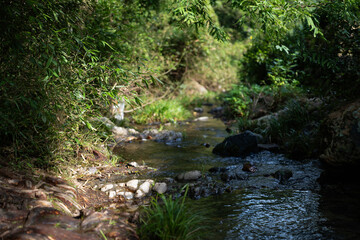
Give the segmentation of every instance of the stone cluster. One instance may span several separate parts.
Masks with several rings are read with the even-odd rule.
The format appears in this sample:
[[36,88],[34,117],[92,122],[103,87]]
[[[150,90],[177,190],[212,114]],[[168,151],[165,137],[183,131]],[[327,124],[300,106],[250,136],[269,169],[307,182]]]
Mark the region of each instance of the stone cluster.
[[137,199],[145,197],[149,195],[153,191],[157,193],[162,194],[166,192],[167,188],[167,184],[164,182],[155,183],[155,181],[150,179],[145,180],[133,179],[126,182],[118,183],[110,183],[95,185],[93,189],[99,189],[103,192],[107,193],[110,199],[118,197],[124,198],[126,200]]

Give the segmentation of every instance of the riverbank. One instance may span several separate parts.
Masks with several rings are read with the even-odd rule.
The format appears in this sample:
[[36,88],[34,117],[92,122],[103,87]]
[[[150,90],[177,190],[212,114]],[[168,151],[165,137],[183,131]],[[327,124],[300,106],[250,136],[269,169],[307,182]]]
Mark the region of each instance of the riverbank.
[[[350,236],[356,234],[352,228],[342,225],[340,229],[333,223],[345,217],[354,220],[349,214],[339,215],[332,215],[335,211],[333,203],[338,198],[330,192],[344,192],[344,187],[352,185],[348,182],[338,187],[344,171],[337,171],[328,178],[319,160],[293,161],[278,153],[271,153],[264,148],[258,153],[240,157],[222,157],[212,154],[213,148],[227,137],[235,134],[236,129],[227,126],[213,115],[220,116],[224,109],[218,106],[203,106],[195,111],[193,120],[173,124],[144,126],[141,131],[113,126],[118,144],[110,145],[120,162],[110,161],[101,151],[86,149],[80,151],[78,166],[70,168],[71,175],[51,174],[41,171],[19,173],[5,167],[6,163],[2,162],[1,180],[2,204],[1,236],[8,240],[15,237],[38,236],[52,236],[56,239],[135,239],[139,238],[136,232],[139,222],[139,209],[144,205],[148,205],[151,197],[163,193],[179,197],[185,184],[189,185],[188,196],[200,202],[188,202],[193,212],[204,212],[210,219],[208,224],[213,226],[220,235],[208,231],[213,237],[207,236],[203,239],[228,239],[235,238],[248,232],[252,232],[249,236],[258,237],[275,236],[276,223],[274,228],[269,223],[285,221],[275,217],[270,221],[263,222],[262,217],[249,220],[267,231],[245,227],[250,215],[238,215],[239,226],[233,224],[229,217],[244,208],[261,215],[290,216],[289,207],[296,210],[292,214],[308,216],[290,223],[297,229],[283,227],[277,237],[288,236],[330,239],[337,234],[341,236]],[[274,203],[261,210],[252,209],[245,201],[253,202],[257,207],[271,200],[275,198]],[[354,189],[345,193],[351,196],[343,204],[348,204],[356,199],[358,190]],[[217,214],[212,209],[213,205],[226,212]],[[223,219],[215,224],[210,218]],[[304,231],[311,226],[311,231],[304,235]],[[45,225],[42,229],[38,228],[38,224]],[[340,178],[332,184],[334,177]],[[279,147],[272,150],[280,151]]]

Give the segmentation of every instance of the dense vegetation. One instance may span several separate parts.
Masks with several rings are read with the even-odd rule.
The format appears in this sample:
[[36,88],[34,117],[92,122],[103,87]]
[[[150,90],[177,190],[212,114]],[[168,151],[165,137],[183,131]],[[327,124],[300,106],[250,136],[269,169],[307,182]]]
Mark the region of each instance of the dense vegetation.
[[[2,56],[0,64],[1,79],[0,100],[0,132],[1,158],[11,159],[11,163],[25,163],[30,166],[48,167],[70,160],[87,143],[95,144],[104,140],[104,136],[97,134],[96,128],[91,123],[91,119],[106,114],[110,104],[125,99],[129,109],[142,103],[142,99],[158,99],[169,92],[173,95],[182,91],[181,83],[194,79],[214,91],[230,89],[232,84],[237,84],[223,97],[230,107],[232,116],[249,117],[255,101],[262,95],[271,95],[280,104],[306,90],[318,95],[349,99],[355,98],[360,82],[359,60],[360,48],[359,0],[323,1],[312,0],[304,1],[285,1],[281,0],[253,1],[157,0],[150,1],[100,0],[30,0],[24,1],[2,0],[1,5],[1,31],[0,40]],[[171,108],[163,101],[161,107],[143,111],[151,111],[146,118],[138,114],[136,120],[142,122],[169,119],[164,111]],[[157,111],[163,117],[156,118],[153,113]],[[189,116],[181,109],[183,119]]]

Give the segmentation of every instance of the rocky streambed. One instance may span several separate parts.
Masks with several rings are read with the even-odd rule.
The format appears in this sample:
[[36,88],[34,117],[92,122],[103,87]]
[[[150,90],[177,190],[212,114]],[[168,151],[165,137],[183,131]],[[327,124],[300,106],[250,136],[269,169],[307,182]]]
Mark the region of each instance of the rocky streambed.
[[[165,130],[149,129],[139,132],[110,125],[110,130],[117,135],[118,143],[113,150],[129,162],[108,164],[98,151],[84,151],[80,157],[93,163],[86,166],[79,166],[70,178],[65,180],[59,176],[50,176],[44,173],[28,175],[15,173],[4,167],[0,172],[0,238],[5,239],[138,239],[136,232],[140,206],[148,204],[150,197],[165,193],[176,197],[181,196],[184,184],[189,185],[189,206],[195,214],[200,213],[206,218],[203,239],[347,239],[357,235],[356,231],[338,231],[333,223],[340,220],[331,215],[338,198],[329,196],[329,192],[334,192],[331,184],[322,189],[318,180],[323,171],[320,162],[315,159],[309,159],[301,162],[287,159],[284,155],[272,152],[279,150],[276,145],[259,144],[261,137],[246,131],[240,139],[243,153],[238,156],[228,156],[222,152],[240,151],[231,146],[232,139],[226,131],[223,123],[209,115],[205,114],[191,122],[186,122],[173,126],[167,126]],[[352,198],[343,204],[353,201]]]

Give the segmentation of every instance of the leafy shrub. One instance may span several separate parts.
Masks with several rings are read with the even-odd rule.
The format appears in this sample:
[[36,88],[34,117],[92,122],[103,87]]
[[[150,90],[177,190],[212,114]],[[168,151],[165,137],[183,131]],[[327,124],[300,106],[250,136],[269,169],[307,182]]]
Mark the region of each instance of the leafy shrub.
[[[240,74],[241,78],[251,83],[264,84],[276,84],[277,86],[287,84],[302,84],[321,94],[332,94],[348,98],[352,98],[356,96],[355,90],[360,84],[360,72],[358,67],[360,56],[360,42],[358,41],[360,32],[360,28],[359,24],[360,20],[360,2],[356,0],[350,1],[339,1],[329,4],[316,3],[309,11],[314,15],[315,19],[311,20],[307,17],[294,22],[283,34],[277,34],[275,39],[270,33],[258,33],[245,54],[243,60],[240,65]],[[317,33],[318,29],[322,34]]]
[[291,99],[286,106],[283,112],[279,114],[278,118],[273,118],[270,122],[269,126],[263,126],[263,133],[270,141],[281,145],[284,151],[289,154],[290,157],[297,159],[302,159],[310,157],[316,157],[319,152],[320,145],[319,134],[320,120],[322,116],[318,113],[310,113],[305,103]]
[[315,14],[317,14],[320,28],[323,34],[323,38],[312,38],[308,32],[297,30],[291,40],[297,39],[298,44],[297,49],[302,53],[299,62],[299,68],[307,74],[299,80],[304,84],[312,87],[315,89],[319,89],[321,94],[333,94],[341,97],[352,98],[357,97],[357,90],[360,86],[360,72],[359,68],[360,62],[360,0],[352,0],[350,1],[337,1],[330,4],[326,4],[322,5],[315,10]]
[[227,106],[231,116],[247,118],[249,117],[256,104],[256,99],[258,99],[261,94],[267,94],[272,95],[271,88],[267,86],[251,85],[252,86],[242,85],[233,85],[233,88],[228,92],[224,94],[223,98]]
[[167,197],[163,195],[160,195],[160,201],[154,197],[151,201],[150,206],[144,208],[142,213],[140,233],[141,239],[150,239],[173,240],[177,240],[196,239],[199,231],[202,227],[199,227],[200,221],[200,217],[192,212],[189,212],[185,205],[185,200],[188,189],[187,187],[184,196],[175,200],[173,200],[171,196]]
[[[131,105],[141,104],[138,95],[143,91],[159,82],[155,75],[161,73],[164,79],[167,71],[175,66],[180,55],[170,52],[170,56],[164,55],[162,49],[174,47],[165,38],[169,31],[182,32],[172,25],[167,2],[162,8],[145,1],[89,0],[14,1],[6,0],[0,9],[2,32],[0,39],[0,47],[3,57],[0,66],[1,79],[0,86],[0,156],[15,160],[23,160],[29,164],[32,160],[37,167],[48,167],[56,165],[56,157],[65,163],[76,154],[81,145],[89,141],[99,141],[96,130],[88,120],[106,113],[110,102],[124,99]],[[193,37],[178,33],[179,42]]]

